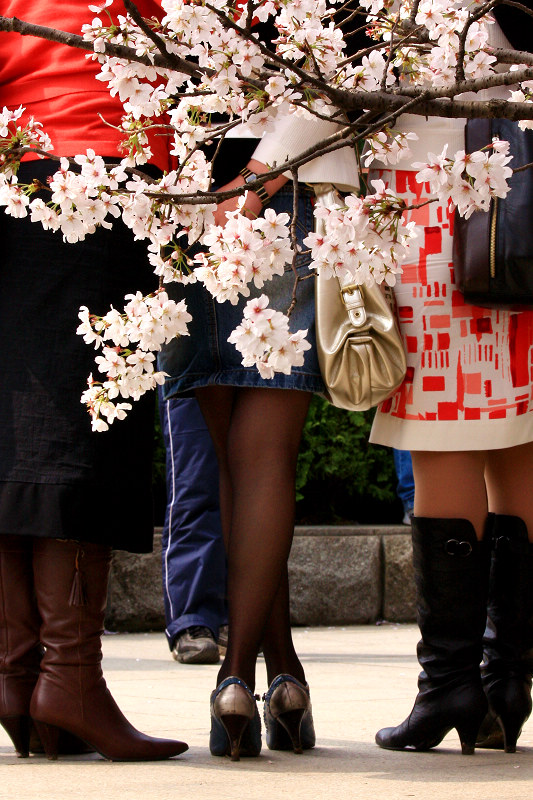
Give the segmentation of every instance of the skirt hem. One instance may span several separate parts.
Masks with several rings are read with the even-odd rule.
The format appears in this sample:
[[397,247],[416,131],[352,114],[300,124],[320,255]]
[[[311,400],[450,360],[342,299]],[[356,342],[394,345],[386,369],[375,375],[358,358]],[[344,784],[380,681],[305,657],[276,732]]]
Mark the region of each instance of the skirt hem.
[[163,387],[163,396],[166,401],[172,397],[193,394],[194,389],[209,386],[233,386],[241,388],[256,388],[289,389],[317,393],[324,392],[324,385],[321,378],[312,373],[306,374],[299,372],[294,372],[289,375],[277,373],[271,381],[261,377],[257,369],[246,369],[242,368],[222,371],[212,374],[199,373],[194,375],[188,375],[167,379]]
[[454,420],[448,421],[408,420],[392,417],[377,411],[372,428],[369,441],[374,444],[379,444],[402,450],[419,451],[469,451],[503,449],[533,442],[533,415],[529,413],[512,418],[483,420]]

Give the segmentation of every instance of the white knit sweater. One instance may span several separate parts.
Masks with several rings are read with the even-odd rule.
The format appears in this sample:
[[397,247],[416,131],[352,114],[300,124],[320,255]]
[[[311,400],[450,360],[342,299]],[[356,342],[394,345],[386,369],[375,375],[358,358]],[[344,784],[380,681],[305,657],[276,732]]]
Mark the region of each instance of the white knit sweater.
[[[285,161],[296,156],[336,132],[340,127],[337,123],[324,120],[307,120],[291,114],[280,118],[274,131],[265,134],[254,152],[253,157],[259,161],[271,167],[282,165]],[[353,191],[359,187],[356,158],[353,146],[348,146],[321,156],[300,167],[298,171],[299,181],[307,183],[333,183],[342,191]]]

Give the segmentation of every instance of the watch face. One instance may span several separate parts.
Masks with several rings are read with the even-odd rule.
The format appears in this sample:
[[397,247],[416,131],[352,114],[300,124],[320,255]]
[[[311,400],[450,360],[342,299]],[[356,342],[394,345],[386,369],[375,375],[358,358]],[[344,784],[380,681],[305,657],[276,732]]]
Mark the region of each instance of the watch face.
[[245,177],[245,182],[248,183],[253,181],[257,179],[257,175],[255,173],[251,173]]

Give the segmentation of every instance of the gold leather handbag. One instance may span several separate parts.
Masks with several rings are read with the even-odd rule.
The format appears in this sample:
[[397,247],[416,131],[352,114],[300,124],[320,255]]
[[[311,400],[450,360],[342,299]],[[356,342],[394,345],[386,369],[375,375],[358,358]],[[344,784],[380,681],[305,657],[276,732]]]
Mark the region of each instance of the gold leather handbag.
[[[316,278],[316,334],[319,362],[326,389],[325,398],[334,405],[351,411],[364,411],[378,404],[389,396],[401,383],[406,373],[406,358],[404,346],[397,324],[394,309],[392,290],[388,286],[389,300],[379,285],[356,285],[348,279],[324,278],[319,271]],[[339,203],[339,195],[331,184],[316,184],[315,191],[317,202],[329,206]],[[316,222],[317,232],[323,232],[324,221],[319,218]]]

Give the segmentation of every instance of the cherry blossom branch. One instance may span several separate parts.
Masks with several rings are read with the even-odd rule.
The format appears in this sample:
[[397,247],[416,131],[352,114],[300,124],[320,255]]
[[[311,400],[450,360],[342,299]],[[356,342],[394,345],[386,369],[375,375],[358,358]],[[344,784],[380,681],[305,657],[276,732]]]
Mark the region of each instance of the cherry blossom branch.
[[[384,65],[382,78],[381,79],[380,88],[382,92],[386,92],[386,84],[388,71],[392,60],[395,47],[393,44],[394,35],[398,24],[398,20],[396,20],[395,24],[391,33],[391,41],[387,53],[387,57]],[[408,33],[408,38],[410,35]]]
[[533,9],[531,9],[519,2],[515,2],[512,0],[501,0],[502,4],[507,6],[516,8],[521,11],[528,14],[529,16],[533,16]]
[[250,32],[252,25],[255,8],[256,7],[253,0],[247,0],[246,13],[246,21],[245,30]]
[[291,263],[291,268],[294,275],[294,281],[290,304],[285,316],[289,318],[297,303],[297,296],[298,276],[296,266],[296,261],[299,254],[296,231],[298,218],[298,205],[299,195],[298,172],[297,168],[292,168],[291,173],[293,189],[293,212],[289,231],[291,244],[293,255]]
[[[411,113],[422,116],[454,118],[506,118],[512,120],[533,119],[533,105],[525,103],[517,103],[495,99],[479,101],[460,101],[455,99],[455,86],[441,90],[404,88],[390,92],[352,92],[345,90],[330,90],[331,98],[338,107],[348,112],[355,111],[364,108],[379,112],[389,111],[396,112],[409,99],[417,96],[424,99]],[[511,85],[518,80],[499,75],[489,78],[475,80],[478,85],[486,82],[491,86]],[[523,71],[521,80],[532,80],[533,70]],[[474,81],[467,81],[464,85],[474,83]],[[467,91],[462,87],[460,91]]]
[[[511,72],[503,73],[497,73],[481,78],[466,80],[444,88],[429,90],[428,95],[430,99],[437,99],[443,97],[448,97],[452,98],[464,93],[471,92],[477,92],[485,89],[515,84],[533,78],[533,57],[530,56],[532,66]],[[392,91],[399,94],[409,96],[415,96],[423,90],[409,87],[403,87],[400,89]]]
[[461,84],[465,79],[464,62],[466,54],[466,41],[468,33],[473,23],[479,20],[489,12],[497,5],[501,4],[503,0],[490,0],[486,4],[476,11],[470,13],[462,30],[459,35],[459,47],[457,55],[456,76],[456,82]]
[[513,169],[513,174],[521,172],[531,168],[533,168],[533,162],[529,162],[529,163],[523,165],[519,167]]
[[[289,69],[300,78],[304,85],[308,85],[330,100],[334,105],[345,112],[356,111],[365,108],[380,112],[397,110],[411,97],[424,95],[426,101],[411,112],[418,115],[454,118],[469,117],[501,117],[516,120],[533,118],[532,104],[486,101],[466,101],[442,102],[441,98],[448,97],[452,98],[461,93],[499,86],[509,85],[533,78],[533,58],[531,54],[501,50],[494,51],[499,59],[505,59],[505,63],[532,63],[532,67],[509,73],[499,74],[455,84],[444,89],[419,89],[407,87],[391,91],[367,92],[344,90],[331,86],[270,51],[255,39],[244,34],[244,38],[250,38],[274,62],[284,69]],[[172,55],[172,66],[160,52],[150,57],[138,54],[135,49],[121,45],[105,42],[104,54],[150,66],[172,69],[199,79],[210,74],[211,70],[201,68],[185,59]],[[21,35],[30,35],[94,53],[92,43],[73,33],[37,25],[14,18],[0,17],[0,31],[15,32]],[[265,85],[263,81],[255,81],[248,78],[244,82],[256,87]],[[225,18],[229,27],[243,33],[239,27]],[[217,9],[213,9],[219,17],[225,16]]]
[[496,58],[498,63],[502,64],[506,63],[513,64],[529,64],[533,65],[533,54],[526,51],[511,50],[503,48],[494,48],[491,52]]
[[174,67],[178,67],[178,63],[179,59],[173,54],[169,53],[164,41],[144,20],[136,5],[130,0],[122,0],[125,8],[131,17],[150,40],[154,43],[165,60],[168,64]]
[[417,15],[420,3],[420,0],[414,0],[413,5],[409,19],[409,23],[413,25],[415,25],[416,15]]

